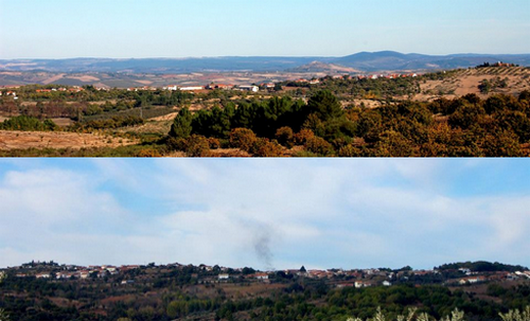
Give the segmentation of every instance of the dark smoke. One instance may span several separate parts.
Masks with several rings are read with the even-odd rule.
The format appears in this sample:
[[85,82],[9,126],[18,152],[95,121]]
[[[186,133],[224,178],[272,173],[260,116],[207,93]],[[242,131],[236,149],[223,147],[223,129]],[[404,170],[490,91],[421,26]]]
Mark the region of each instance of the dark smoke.
[[259,231],[256,235],[253,243],[256,254],[258,258],[264,265],[266,269],[270,271],[275,270],[272,264],[273,256],[270,246],[271,244],[271,232],[269,228],[262,226]]

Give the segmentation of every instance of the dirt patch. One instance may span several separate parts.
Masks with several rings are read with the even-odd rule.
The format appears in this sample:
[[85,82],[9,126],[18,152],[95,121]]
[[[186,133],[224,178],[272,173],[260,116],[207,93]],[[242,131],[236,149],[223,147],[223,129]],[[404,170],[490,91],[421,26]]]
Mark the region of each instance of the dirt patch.
[[[518,95],[521,91],[530,89],[530,69],[518,67],[502,68],[495,68],[476,69],[468,69],[459,71],[452,76],[441,80],[428,80],[420,84],[421,94],[415,95],[414,100],[429,101],[442,97],[448,99],[452,99],[469,94],[477,94],[480,98],[484,99],[491,95],[501,93]],[[506,82],[506,88],[501,88],[497,87],[493,89],[488,94],[480,93],[479,86],[484,79],[491,82],[497,79],[502,80]]]
[[43,84],[49,84],[57,81],[58,80],[62,79],[63,78],[65,74],[60,74],[53,76],[42,81]]
[[283,284],[275,284],[257,283],[253,283],[255,284],[250,284],[243,286],[235,284],[224,284],[220,286],[224,291],[227,295],[233,298],[252,297],[264,295],[269,294],[271,291],[285,288],[287,286]]
[[115,147],[139,143],[135,140],[113,137],[108,135],[88,134],[61,132],[9,131],[0,131],[0,150],[24,149],[33,148],[41,149],[44,148],[53,148],[57,149],[64,148],[69,148],[76,149],[92,147]]
[[172,120],[177,116],[178,112],[174,112],[174,113],[167,114],[162,116],[155,117],[148,119],[151,121],[165,121]]
[[57,125],[61,127],[66,127],[71,125],[75,122],[69,118],[65,118],[63,117],[61,118],[52,118],[51,120]]
[[96,77],[87,75],[83,75],[81,76],[70,76],[67,78],[71,79],[75,79],[84,82],[89,82],[100,81],[100,79]]

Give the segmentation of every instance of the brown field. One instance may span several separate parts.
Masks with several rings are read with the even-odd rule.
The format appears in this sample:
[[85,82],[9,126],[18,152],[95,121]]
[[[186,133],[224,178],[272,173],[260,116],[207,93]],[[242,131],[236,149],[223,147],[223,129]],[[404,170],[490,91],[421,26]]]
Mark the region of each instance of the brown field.
[[[416,95],[413,99],[423,101],[429,101],[443,96],[444,98],[451,99],[469,94],[476,94],[483,99],[487,98],[490,95],[498,93],[511,94],[517,94],[524,90],[530,90],[530,68],[518,67],[490,67],[492,68],[470,69],[460,70],[454,75],[443,80],[428,80],[420,85],[421,90],[421,94]],[[506,88],[495,88],[490,93],[486,94],[481,93],[478,87],[482,80],[486,79],[491,81],[498,77],[506,80],[507,84]]]
[[138,143],[137,141],[129,139],[112,137],[107,135],[87,134],[64,132],[42,132],[20,131],[0,131],[0,150],[24,149],[33,148],[41,149],[44,148],[53,148],[57,149],[66,148],[77,149],[89,147],[116,147],[124,145],[129,145]]

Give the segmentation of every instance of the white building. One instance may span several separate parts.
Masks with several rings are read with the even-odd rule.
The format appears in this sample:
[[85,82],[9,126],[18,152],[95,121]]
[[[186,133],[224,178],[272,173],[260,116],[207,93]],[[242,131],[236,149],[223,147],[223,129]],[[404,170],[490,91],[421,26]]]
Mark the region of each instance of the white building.
[[259,91],[259,87],[254,85],[242,85],[238,86],[239,89],[245,91],[257,92]]

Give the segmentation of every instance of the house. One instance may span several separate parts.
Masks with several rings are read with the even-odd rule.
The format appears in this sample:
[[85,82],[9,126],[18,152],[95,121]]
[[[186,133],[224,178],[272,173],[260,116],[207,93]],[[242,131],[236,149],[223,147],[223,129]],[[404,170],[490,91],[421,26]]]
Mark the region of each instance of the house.
[[86,270],[82,271],[79,272],[79,277],[82,279],[87,279],[89,277],[90,273],[90,271]]
[[230,275],[225,273],[221,274],[218,275],[218,280],[228,280],[230,277]]
[[38,279],[47,279],[51,278],[51,274],[49,273],[39,273],[34,276]]
[[530,271],[526,271],[520,272],[522,271],[516,271],[515,274],[520,277],[525,277],[529,279],[530,279]]
[[186,87],[179,87],[179,90],[182,91],[193,91],[202,90],[205,88],[201,86],[188,86]]
[[242,85],[238,86],[239,89],[245,91],[257,92],[259,91],[259,87],[254,85]]
[[274,83],[263,83],[259,85],[261,86],[260,87],[267,89],[272,89],[276,86],[275,85]]
[[463,273],[467,275],[471,275],[472,273],[470,269],[466,268],[459,268],[458,270]]
[[391,286],[392,284],[392,283],[386,280],[382,282],[382,285],[385,286]]
[[163,90],[175,91],[179,88],[178,87],[177,85],[169,85],[164,87],[163,86]]
[[470,284],[474,284],[480,282],[482,282],[486,280],[486,278],[482,276],[475,276],[471,277],[468,277],[460,279],[458,282],[461,285]]
[[69,272],[60,272],[56,274],[56,279],[70,279],[74,277],[75,275],[75,273]]
[[360,288],[369,287],[373,285],[372,283],[364,281],[355,281],[355,288]]
[[261,280],[267,280],[269,279],[269,275],[266,273],[256,273],[255,276],[256,279]]

